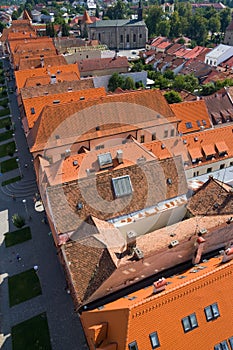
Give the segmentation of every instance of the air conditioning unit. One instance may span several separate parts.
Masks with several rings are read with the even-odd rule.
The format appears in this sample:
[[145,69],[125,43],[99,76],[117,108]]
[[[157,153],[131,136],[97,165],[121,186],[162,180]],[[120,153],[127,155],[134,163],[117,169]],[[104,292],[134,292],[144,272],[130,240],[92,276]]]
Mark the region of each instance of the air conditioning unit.
[[174,240],[170,242],[169,247],[172,248],[178,245],[179,243],[179,241],[178,240]]
[[136,260],[139,260],[143,258],[144,256],[143,252],[137,247],[134,247],[133,250],[133,255]]

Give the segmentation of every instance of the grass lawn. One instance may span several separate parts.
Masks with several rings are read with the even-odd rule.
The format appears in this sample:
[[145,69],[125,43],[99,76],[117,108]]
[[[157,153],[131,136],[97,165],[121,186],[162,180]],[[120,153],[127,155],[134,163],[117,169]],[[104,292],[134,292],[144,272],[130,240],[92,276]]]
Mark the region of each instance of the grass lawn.
[[5,141],[12,138],[12,134],[13,132],[14,131],[10,130],[2,133],[0,133],[0,142]]
[[18,181],[21,180],[21,176],[17,176],[13,178],[11,178],[2,182],[1,184],[2,186],[6,186],[7,185]]
[[5,128],[7,124],[8,125],[11,125],[11,118],[9,117],[1,119],[0,120],[0,129],[3,128]]
[[10,109],[9,108],[5,108],[2,110],[0,110],[0,117],[10,114]]
[[[29,270],[28,270],[16,275],[9,277],[8,278],[9,303],[11,307],[25,301],[37,296],[41,294],[41,288],[39,279],[36,272],[35,272],[33,268]],[[16,259],[15,258],[16,262],[16,265],[18,263]]]
[[31,233],[30,227],[24,227],[24,228],[16,230],[16,231],[6,233],[5,236],[5,243],[6,247],[9,247],[23,242],[28,240],[32,238]]
[[10,142],[2,145],[0,145],[0,157],[9,156],[13,156],[16,148],[15,142],[13,141]]
[[7,172],[18,168],[18,163],[16,161],[17,158],[11,158],[13,159],[6,160],[0,163],[0,169],[2,173],[6,173]]
[[41,313],[43,314],[38,315],[19,324],[13,327],[11,332],[12,336],[12,346],[13,350],[52,350],[51,346],[50,341],[48,325],[47,320],[46,313]]

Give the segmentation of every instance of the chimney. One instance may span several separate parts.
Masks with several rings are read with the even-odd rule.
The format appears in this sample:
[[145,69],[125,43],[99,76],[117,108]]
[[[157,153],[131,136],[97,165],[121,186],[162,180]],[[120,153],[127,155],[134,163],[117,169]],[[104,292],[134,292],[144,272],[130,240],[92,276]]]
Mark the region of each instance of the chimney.
[[155,294],[164,290],[165,290],[167,283],[165,278],[163,276],[162,278],[153,283],[154,288],[153,293]]
[[194,244],[198,246],[194,254],[192,261],[193,265],[195,265],[199,263],[200,262],[204,247],[205,239],[201,236],[199,236]]
[[44,65],[44,58],[42,56],[40,59],[41,66],[43,69]]
[[136,246],[136,239],[137,235],[135,231],[128,231],[126,234],[127,245],[126,250],[129,254],[131,254],[133,250]]
[[57,75],[53,74],[52,73],[50,83],[53,84],[55,84],[57,82],[56,77],[56,76]]
[[232,259],[233,259],[233,246],[232,246],[228,248],[224,251],[222,261],[223,263],[228,261]]
[[121,164],[123,163],[123,151],[122,150],[118,150],[117,153],[116,158],[117,156],[118,163]]

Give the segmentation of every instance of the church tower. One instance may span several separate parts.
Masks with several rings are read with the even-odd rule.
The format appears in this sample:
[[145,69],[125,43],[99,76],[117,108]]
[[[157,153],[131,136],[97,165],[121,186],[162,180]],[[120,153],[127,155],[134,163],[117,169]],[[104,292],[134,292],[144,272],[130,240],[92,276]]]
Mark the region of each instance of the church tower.
[[142,4],[142,0],[139,1],[138,11],[136,12],[138,12],[138,16],[137,20],[140,21],[144,20],[143,19],[143,13]]

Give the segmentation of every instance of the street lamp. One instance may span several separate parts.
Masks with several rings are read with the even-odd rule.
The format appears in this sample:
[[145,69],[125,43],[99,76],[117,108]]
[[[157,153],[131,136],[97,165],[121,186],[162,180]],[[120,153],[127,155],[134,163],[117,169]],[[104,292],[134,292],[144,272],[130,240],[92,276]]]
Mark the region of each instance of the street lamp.
[[18,165],[20,176],[22,179],[23,177],[23,176],[20,165],[19,158],[16,158],[16,161]]
[[29,219],[29,215],[27,206],[27,202],[26,199],[23,199],[22,202],[24,205],[27,218]]

